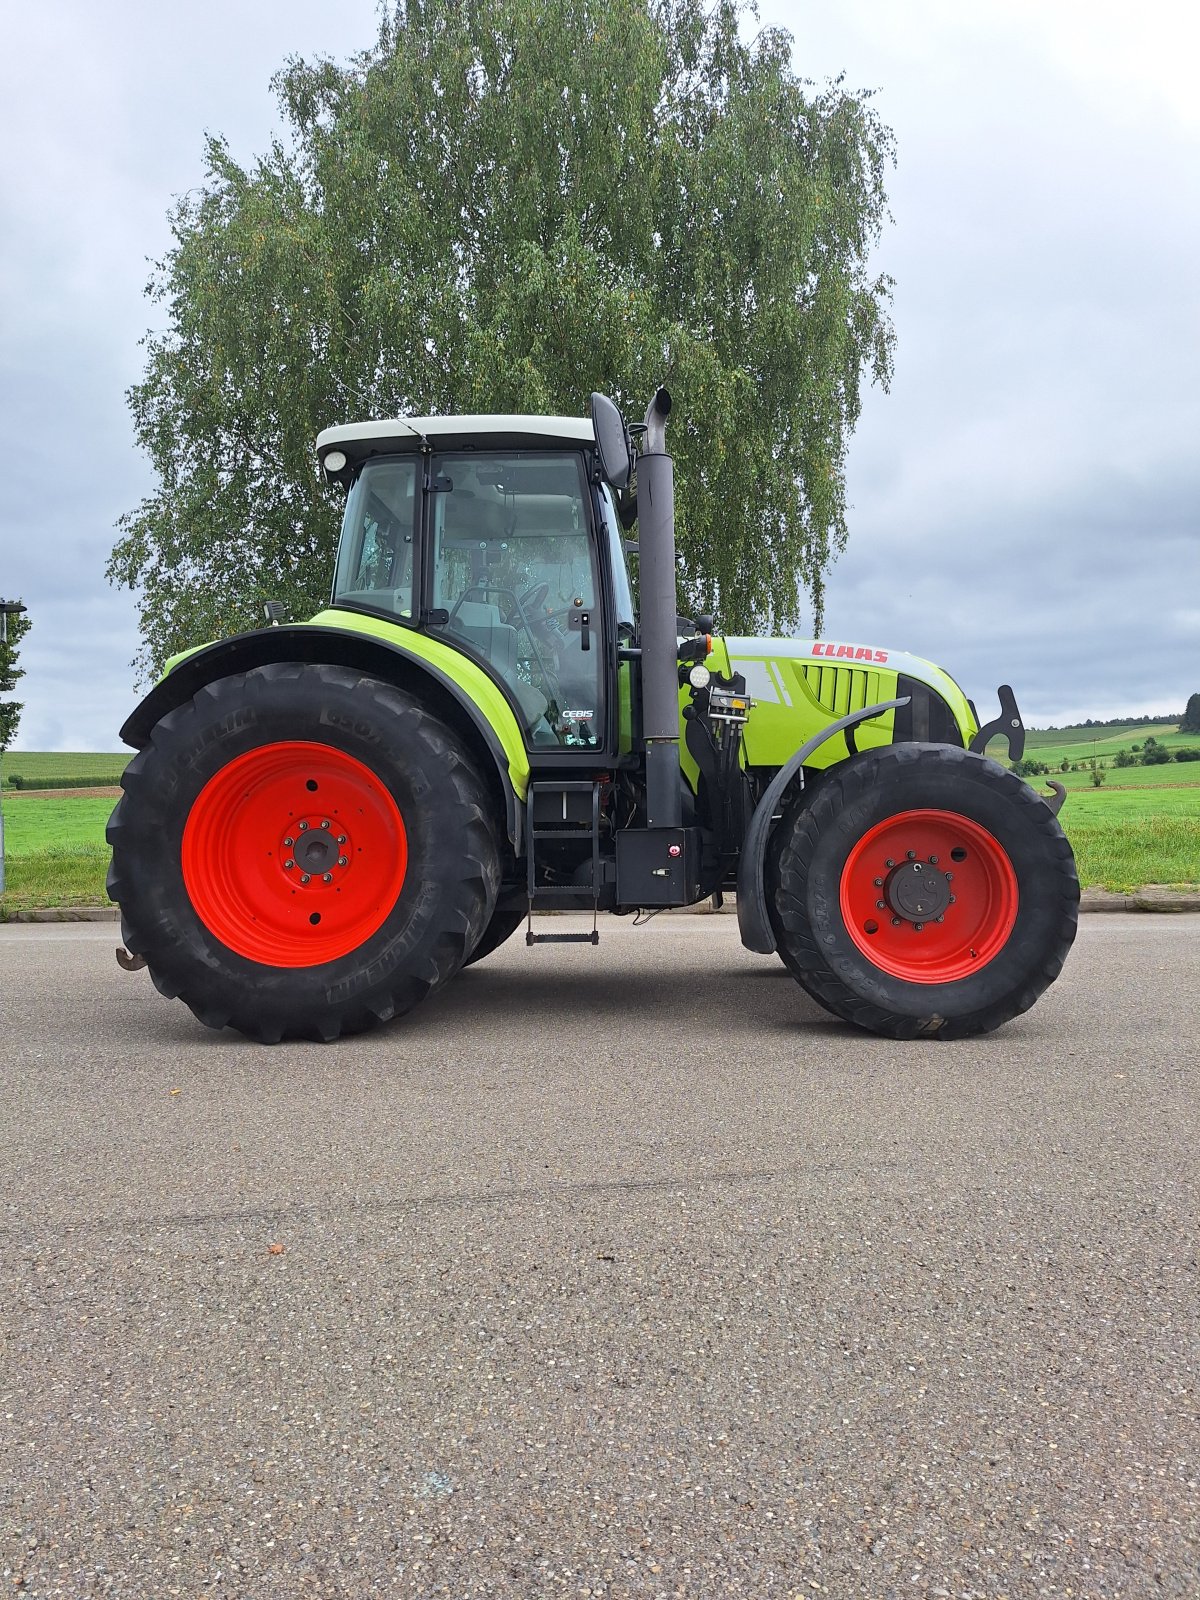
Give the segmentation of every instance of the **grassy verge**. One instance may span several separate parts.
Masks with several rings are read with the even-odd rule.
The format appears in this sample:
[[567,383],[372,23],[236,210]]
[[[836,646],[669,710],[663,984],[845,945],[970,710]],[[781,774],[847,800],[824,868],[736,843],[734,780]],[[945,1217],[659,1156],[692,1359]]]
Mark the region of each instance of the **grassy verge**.
[[104,889],[109,856],[103,830],[115,803],[112,799],[79,796],[45,797],[17,793],[3,797],[6,867],[5,893],[0,898],[0,920],[16,912],[44,907],[110,904]]
[[1115,820],[1087,823],[1066,823],[1066,831],[1075,853],[1081,886],[1128,892],[1150,883],[1200,889],[1200,819],[1149,817],[1132,824]]
[[0,921],[22,911],[52,907],[111,905],[104,889],[109,860],[109,853],[106,846],[82,846],[41,852],[15,858],[6,854],[6,875],[5,892],[0,898]]
[[[1174,789],[1080,790],[1070,794],[1061,817],[1077,857],[1081,884],[1127,892],[1148,883],[1196,886],[1200,879],[1200,785]],[[15,795],[4,797],[7,885],[0,903],[0,918],[37,907],[109,904],[104,888],[108,859],[103,830],[115,803],[107,797]]]

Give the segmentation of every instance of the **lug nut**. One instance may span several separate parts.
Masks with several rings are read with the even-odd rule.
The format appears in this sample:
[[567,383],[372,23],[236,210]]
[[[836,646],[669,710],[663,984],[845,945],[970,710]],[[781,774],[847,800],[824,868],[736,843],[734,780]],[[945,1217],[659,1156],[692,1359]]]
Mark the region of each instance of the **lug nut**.
[[939,859],[936,855],[932,855],[929,859],[929,864],[935,867],[938,863],[938,859]]
[[953,873],[948,871],[944,875],[948,882],[953,879]]
[[323,819],[321,823],[321,829],[328,831],[332,825],[328,819]]
[[910,850],[911,851],[906,852],[906,858],[911,861],[915,860],[916,856],[915,852]]
[[885,902],[882,900],[876,900],[876,909],[885,909]]
[[935,919],[938,924],[944,923],[944,914],[939,916]]
[[924,923],[920,922],[916,922],[914,925],[916,931],[923,931],[924,927]]
[[956,898],[952,893],[949,897],[949,904],[953,904],[956,902]]
[[301,821],[299,825],[299,830],[297,831],[303,832],[308,830],[309,825],[307,821]]
[[894,860],[890,858],[885,860],[885,867],[889,869],[894,868],[895,864]]
[[347,836],[344,834],[338,834],[336,841],[339,845],[344,845],[347,841]]
[[344,856],[339,856],[337,863],[338,867],[344,867],[348,865],[348,859]]
[[332,873],[327,872],[323,874],[322,881],[326,883],[332,882]]
[[295,863],[294,859],[290,858],[284,861],[284,866],[287,871],[295,867]]
[[293,837],[286,837],[283,842],[286,849],[293,847],[295,842]]
[[311,882],[309,874],[302,874],[300,879],[301,885],[307,885]]
[[891,920],[892,926],[896,927],[900,926],[901,920],[898,916],[894,916]]
[[875,887],[882,887],[884,879],[876,877],[873,881]]

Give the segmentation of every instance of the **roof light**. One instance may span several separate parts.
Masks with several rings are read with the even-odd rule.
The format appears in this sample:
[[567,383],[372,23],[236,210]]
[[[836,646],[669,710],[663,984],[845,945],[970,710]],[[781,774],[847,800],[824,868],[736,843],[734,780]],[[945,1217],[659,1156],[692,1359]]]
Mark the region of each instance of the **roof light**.
[[339,473],[347,465],[347,458],[344,452],[337,450],[327,452],[323,463],[326,473],[332,475]]

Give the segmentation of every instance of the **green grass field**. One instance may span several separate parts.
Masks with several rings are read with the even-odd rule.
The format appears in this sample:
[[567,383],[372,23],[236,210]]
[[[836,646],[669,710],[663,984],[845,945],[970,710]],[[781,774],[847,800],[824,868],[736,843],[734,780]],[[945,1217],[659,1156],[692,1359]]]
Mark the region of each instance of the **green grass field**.
[[[1200,763],[1172,763],[1149,767],[1114,768],[1104,767],[1104,791],[1143,789],[1169,790],[1200,787]],[[1061,783],[1070,792],[1092,792],[1094,787],[1090,771],[1064,773],[1053,769],[1048,775],[1031,776],[1028,780],[1034,787],[1046,787],[1047,776]]]
[[112,799],[83,796],[47,797],[8,792],[3,799],[6,867],[6,891],[0,899],[0,916],[39,907],[109,904],[104,888],[109,856],[104,837],[105,826],[116,802]]
[[97,787],[116,783],[132,755],[131,751],[107,753],[33,752],[10,751],[3,756],[2,771],[6,786],[14,773],[25,779],[26,787],[35,786],[51,788],[68,779],[92,779]]
[[[1081,884],[1128,891],[1147,883],[1200,885],[1200,785],[1177,789],[1082,790],[1071,793],[1060,817],[1077,855]],[[52,797],[18,794],[4,799],[8,887],[0,903],[0,915],[36,907],[108,903],[103,888],[109,858],[103,832],[114,802],[107,798]]]
[[[1121,748],[1130,751],[1134,744],[1144,745],[1147,737],[1153,737],[1159,745],[1172,750],[1183,747],[1200,748],[1200,735],[1178,733],[1175,721],[1158,724],[1114,724],[1090,728],[1027,731],[1025,754],[1053,766],[1065,758],[1074,762],[1091,760],[1094,754],[1099,761],[1108,764]],[[1165,770],[1187,772],[1184,763],[1170,763]],[[1003,749],[998,741],[995,748]],[[1118,769],[1124,772],[1137,769]]]

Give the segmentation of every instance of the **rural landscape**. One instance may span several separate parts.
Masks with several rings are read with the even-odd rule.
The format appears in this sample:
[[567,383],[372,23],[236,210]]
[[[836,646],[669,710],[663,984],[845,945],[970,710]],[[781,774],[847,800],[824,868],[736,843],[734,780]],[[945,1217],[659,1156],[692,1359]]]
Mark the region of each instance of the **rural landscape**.
[[[1062,783],[1068,794],[1060,817],[1076,855],[1081,886],[1126,893],[1152,883],[1200,892],[1200,736],[1181,715],[1174,718],[1118,721],[1030,731],[1020,767],[1029,784],[1045,792],[1048,777]],[[118,796],[121,773],[132,753],[15,752],[4,758],[2,798],[5,818],[6,888],[0,900],[0,920],[37,908],[109,905],[104,889],[109,853],[104,838],[105,825]]]
[[9,447],[0,572],[0,1592],[30,1600],[435,1600],[1199,1600],[1197,1146],[1200,1141],[1200,348],[1200,112],[1182,7],[706,0],[221,0],[200,9],[67,0],[6,18],[0,399]]

